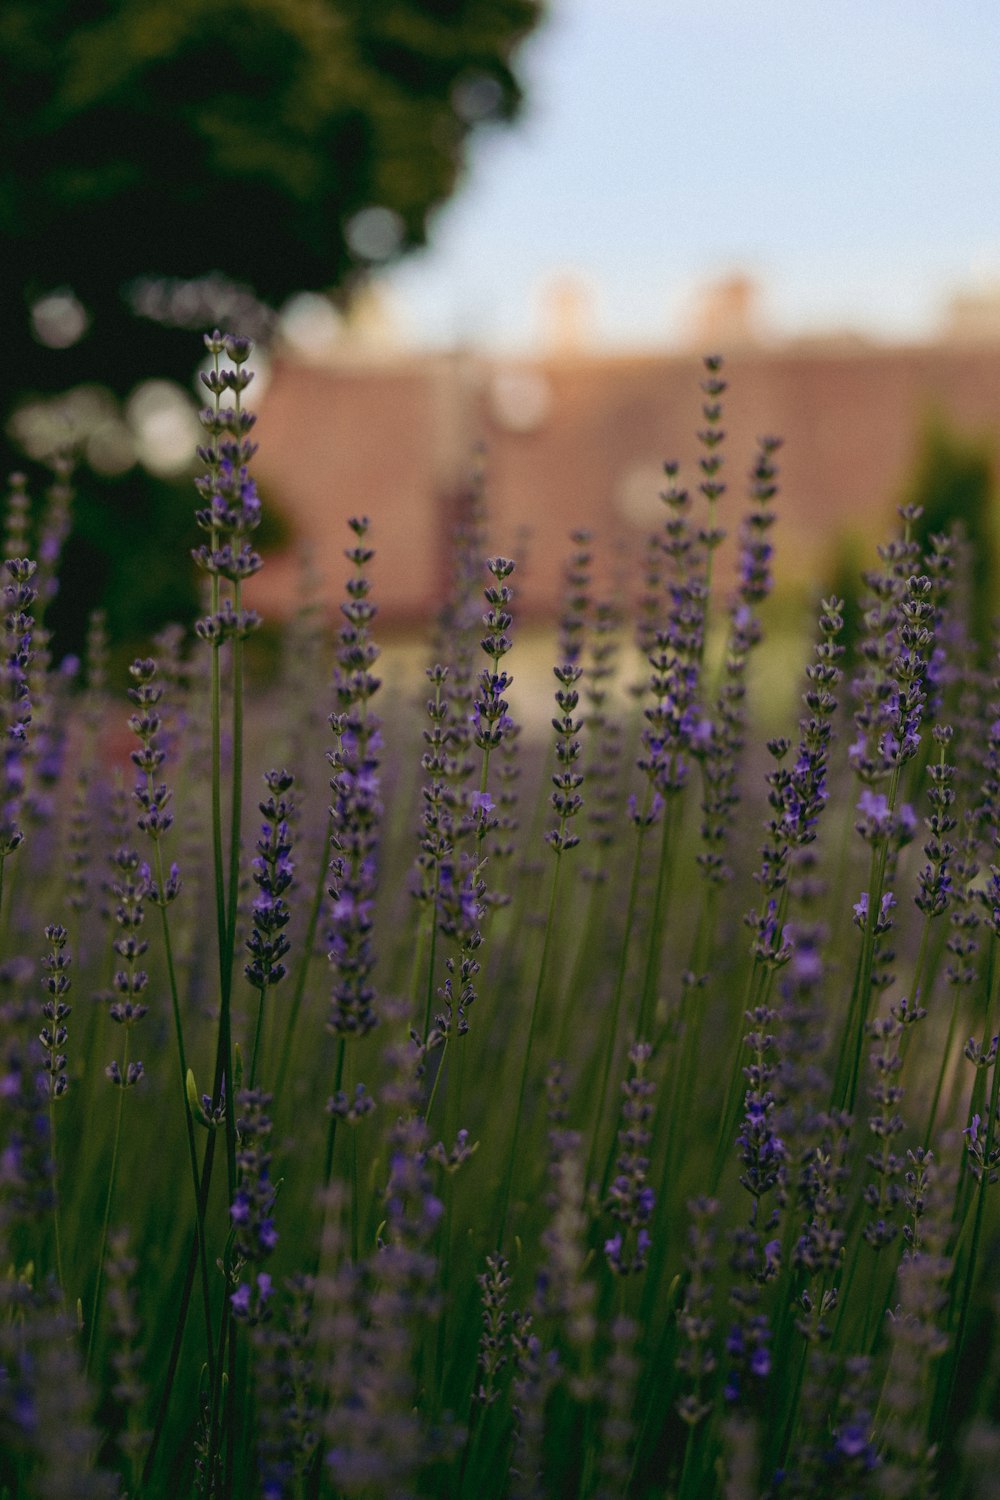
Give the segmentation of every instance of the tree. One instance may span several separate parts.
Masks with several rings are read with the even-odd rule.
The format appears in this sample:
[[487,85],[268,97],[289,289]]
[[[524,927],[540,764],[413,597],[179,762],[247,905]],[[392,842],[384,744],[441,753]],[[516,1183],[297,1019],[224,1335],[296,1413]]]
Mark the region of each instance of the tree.
[[[44,391],[100,377],[122,390],[148,375],[187,369],[190,345],[169,324],[193,325],[208,304],[244,286],[272,308],[296,291],[348,288],[369,263],[425,244],[430,216],[458,185],[470,136],[484,121],[513,118],[522,95],[512,67],[516,47],[542,17],[539,0],[114,0],[6,0],[0,11],[0,54],[5,82],[0,132],[0,233],[4,241],[1,322],[20,386]],[[54,355],[29,335],[31,308],[49,293],[70,287],[90,318],[89,333]],[[170,296],[180,280],[198,284],[194,296]],[[137,306],[164,318],[135,325]],[[204,273],[217,272],[215,293]]]
[[98,381],[120,397],[153,375],[188,383],[195,358],[191,331],[224,322],[261,338],[281,303],[296,292],[326,290],[346,298],[371,266],[424,245],[433,213],[457,189],[473,132],[487,123],[513,120],[522,97],[514,66],[517,46],[542,19],[542,0],[106,0],[5,0],[0,9],[0,62],[5,85],[0,128],[0,315],[10,387],[3,403]]

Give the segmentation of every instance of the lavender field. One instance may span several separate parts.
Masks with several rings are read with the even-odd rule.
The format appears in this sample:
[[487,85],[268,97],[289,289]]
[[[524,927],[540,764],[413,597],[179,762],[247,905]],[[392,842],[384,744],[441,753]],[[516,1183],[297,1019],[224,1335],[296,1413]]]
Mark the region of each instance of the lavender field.
[[[753,691],[779,511],[777,439],[763,438],[755,456],[726,454],[721,361],[705,361],[700,470],[665,468],[661,530],[649,541],[639,602],[593,597],[589,538],[570,538],[546,737],[526,732],[518,699],[517,563],[497,553],[487,474],[477,478],[420,687],[379,683],[377,523],[352,522],[338,622],[304,598],[264,705],[245,659],[258,622],[243,587],[260,566],[246,340],[214,333],[190,533],[206,599],[194,640],[169,628],[115,681],[99,615],[83,663],[53,661],[45,625],[73,503],[68,459],[36,505],[13,479],[4,528],[3,812],[0,827],[0,1498],[177,1497],[719,1500],[1000,1495],[996,1352],[1000,1067],[1000,685],[968,626],[968,556],[960,537],[919,535],[915,506],[867,565],[859,643],[846,655],[843,600],[815,601],[813,640],[803,639],[799,706],[782,735],[759,744]],[[739,561],[721,563],[727,530]]]

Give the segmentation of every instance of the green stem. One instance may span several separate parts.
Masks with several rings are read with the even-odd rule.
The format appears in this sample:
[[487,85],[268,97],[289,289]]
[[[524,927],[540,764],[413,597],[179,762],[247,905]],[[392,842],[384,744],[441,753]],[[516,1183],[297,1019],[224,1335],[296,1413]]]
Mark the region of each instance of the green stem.
[[253,1089],[255,1085],[256,1072],[262,1027],[266,992],[268,987],[265,983],[259,987],[258,1003],[251,1057],[251,1064],[249,1074],[249,1088]]
[[[716,1194],[726,1164],[730,1159],[735,1139],[736,1126],[745,1101],[745,1090],[743,1077],[744,1037],[743,1029],[746,1014],[765,1004],[769,993],[773,969],[755,952],[747,981],[744,1002],[739,1012],[739,1032],[733,1039],[731,1053],[733,1061],[725,1102],[722,1128],[718,1136],[710,1186],[711,1195]],[[787,887],[781,891],[777,919],[779,932],[783,929],[787,900]]]
[[[191,1246],[177,1313],[174,1333],[165,1381],[152,1437],[143,1470],[143,1482],[148,1485],[151,1476],[159,1443],[165,1424],[175,1377],[179,1362],[188,1309],[199,1257],[199,1243],[197,1233]],[[199,1189],[198,1214],[203,1223],[211,1184],[217,1135],[214,1131],[209,1134],[204,1157]],[[215,1374],[214,1351],[210,1342],[207,1349],[209,1372],[209,1382],[213,1389]]]
[[[431,907],[430,949],[429,953],[425,1005],[423,1037],[425,1044],[430,1033],[435,992],[434,983],[437,947],[438,927],[436,908],[436,890],[435,899]],[[440,866],[436,872],[435,883],[437,887]]]
[[598,1103],[593,1115],[593,1127],[585,1179],[585,1189],[592,1181],[600,1144],[601,1129],[616,1051],[631,935],[634,927],[639,881],[641,872],[645,827],[640,824],[637,835],[635,854],[632,865],[626,911],[625,928],[622,939],[612,1000],[610,1020],[607,1033]]
[[928,1120],[923,1142],[925,1150],[930,1149],[933,1138],[945,1078],[952,1053],[958,1024],[959,1004],[961,996],[960,988],[955,986],[946,1039],[942,1052],[929,1112]]
[[290,1060],[294,1032],[305,991],[309,967],[312,961],[316,933],[328,876],[332,831],[332,821],[328,819],[327,828],[305,934],[297,968],[294,989],[288,1006],[284,1039],[274,1087],[274,1099],[280,1098],[285,1081]]
[[441,1052],[430,1095],[424,1113],[425,1122],[429,1121],[433,1108],[438,1088],[444,1069],[450,1037],[450,1032],[445,1038],[441,1048]]
[[[225,1117],[229,1198],[231,1202],[236,1186],[236,1168],[235,1091],[232,1085],[232,983],[239,890],[240,844],[242,804],[243,740],[243,641],[237,634],[232,641],[232,744],[229,865],[225,942],[221,958],[220,1040],[226,1067]],[[238,617],[242,607],[242,592],[240,582],[234,582],[234,608]]]
[[157,885],[160,896],[159,907],[176,1039],[181,1100],[185,1124],[196,1216],[196,1234],[206,1333],[206,1349],[210,1373],[214,1373],[212,1358],[212,1322],[211,1299],[207,1257],[204,1206],[202,1201],[194,1126],[187,1095],[187,1079],[188,1071],[174,955],[166,904],[163,898],[164,884],[162,851],[158,840],[154,845]]
[[[232,1380],[219,1378],[213,1383],[209,1428],[208,1449],[205,1468],[205,1499],[216,1496],[215,1477],[219,1462],[221,1444],[220,1437],[232,1415]],[[232,1326],[229,1295],[224,1299],[215,1359],[216,1369],[221,1372],[226,1364],[227,1344],[231,1354],[234,1334]],[[231,1249],[232,1235],[230,1234],[223,1256],[224,1281],[227,1288],[231,1285]],[[229,1499],[232,1490],[225,1489],[221,1492]]]
[[1000,1100],[1000,1059],[994,1063],[984,1149],[982,1174],[978,1186],[972,1235],[962,1292],[959,1302],[959,1314],[954,1343],[945,1380],[943,1401],[940,1410],[942,1423],[947,1418],[953,1396],[956,1377],[964,1343],[976,1273],[978,1253],[985,1213],[986,1198],[990,1177],[990,1160],[996,1136],[997,1107]]
[[66,1296],[61,1244],[60,1221],[60,1201],[58,1177],[58,1161],[55,1104],[55,1097],[50,1080],[49,1097],[49,1121],[51,1146],[54,1244],[57,1278],[61,1299],[64,1306]]
[[561,849],[557,847],[555,851],[555,864],[551,886],[541,957],[529,1021],[528,1032],[523,1056],[520,1081],[505,1175],[502,1190],[497,1247],[501,1250],[505,1236],[510,1194],[523,1115],[532,1050],[551,939],[558,896],[559,879],[562,866]]
[[[331,1111],[328,1127],[324,1163],[324,1177],[323,1181],[324,1195],[329,1188],[332,1176],[332,1170],[336,1133],[337,1115]],[[346,1050],[346,1039],[342,1034],[339,1038],[333,1091],[334,1095],[342,1089]]]
[[[889,850],[888,836],[873,842],[870,864],[867,916],[864,929],[858,977],[851,999],[838,1065],[834,1096],[838,1107],[853,1112],[861,1070],[861,1064],[871,1005],[873,972],[877,947],[876,925],[880,917]],[[892,770],[888,786],[887,803],[889,814],[894,811],[898,790],[900,770],[897,765]]]
[[654,1020],[662,967],[662,957],[670,883],[674,862],[670,857],[677,818],[677,795],[667,794],[663,815],[661,841],[646,966],[642,985],[636,1035],[640,1039],[648,1038]]
[[110,1168],[98,1257],[96,1282],[85,1359],[85,1374],[89,1373],[97,1325],[106,1249],[117,1169],[124,1103],[128,1073],[129,1029],[126,1026],[123,1047],[123,1053]]

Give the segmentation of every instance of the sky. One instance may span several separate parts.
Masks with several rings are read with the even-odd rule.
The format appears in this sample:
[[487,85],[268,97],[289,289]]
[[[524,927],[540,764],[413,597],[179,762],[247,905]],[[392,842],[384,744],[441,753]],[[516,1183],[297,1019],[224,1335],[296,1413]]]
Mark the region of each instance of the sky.
[[553,0],[549,21],[522,48],[519,65],[529,100],[514,129],[492,130],[474,146],[465,185],[434,220],[430,248],[384,273],[390,305],[411,342],[529,349],[538,340],[544,287],[568,271],[589,288],[595,339],[610,347],[667,346],[684,337],[699,286],[741,271],[760,282],[765,323],[777,337],[848,328],[888,341],[933,337],[952,294],[1000,282],[1000,3],[982,0]]

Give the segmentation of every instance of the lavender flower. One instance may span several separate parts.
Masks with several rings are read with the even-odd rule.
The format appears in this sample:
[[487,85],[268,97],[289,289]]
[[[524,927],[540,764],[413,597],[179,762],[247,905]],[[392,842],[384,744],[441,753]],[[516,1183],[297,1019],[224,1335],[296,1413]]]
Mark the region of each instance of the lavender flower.
[[580,1154],[580,1135],[564,1127],[566,1095],[561,1065],[551,1065],[546,1082],[549,1103],[548,1170],[550,1190],[546,1200],[550,1218],[541,1238],[543,1257],[535,1282],[535,1313],[557,1320],[577,1368],[568,1380],[575,1398],[588,1401],[593,1395],[593,1347],[596,1335],[595,1287],[587,1274],[586,1220],[581,1205],[584,1199],[583,1165]]
[[108,639],[104,612],[98,610],[91,613],[88,626],[86,655],[87,671],[81,713],[83,742],[77,757],[73,796],[67,833],[66,904],[78,916],[89,908],[91,902],[89,854],[94,813],[93,798],[97,767],[97,739],[103,716],[107,671]]
[[512,1338],[515,1368],[513,1383],[514,1446],[510,1472],[510,1494],[513,1500],[543,1500],[547,1493],[543,1471],[546,1403],[560,1376],[558,1353],[554,1350],[547,1350],[535,1330],[531,1313],[514,1312],[512,1319]]
[[813,1347],[808,1358],[802,1394],[798,1436],[780,1487],[794,1500],[807,1500],[818,1493],[853,1495],[878,1492],[880,1460],[873,1416],[872,1362],[865,1357],[837,1358],[826,1348]]
[[0,1172],[0,1237],[7,1243],[13,1225],[41,1220],[52,1208],[54,1166],[51,1141],[50,1082],[44,1068],[42,1047],[36,1039],[27,1037],[19,1006],[7,1002],[0,1011],[4,1024],[4,1041],[0,1059]]
[[[238,1146],[236,1157],[238,1183],[230,1208],[230,1217],[233,1229],[233,1280],[239,1283],[229,1297],[234,1317],[254,1327],[267,1316],[273,1281],[269,1273],[258,1268],[273,1252],[279,1242],[274,1223],[275,1188],[270,1179],[271,1154],[267,1147],[272,1125],[266,1112],[271,1102],[270,1095],[258,1089],[246,1089],[239,1096],[240,1113],[236,1123]],[[253,1267],[252,1277],[244,1280],[242,1274],[245,1266]]]
[[870,786],[898,771],[917,751],[925,701],[923,678],[933,645],[934,586],[929,576],[906,573],[913,554],[907,542],[880,550],[891,571],[865,576],[876,602],[865,614],[867,633],[863,648],[867,670],[853,685],[860,704],[854,715],[858,733],[849,753],[850,762],[862,780]]
[[721,447],[726,434],[719,425],[722,415],[721,398],[727,387],[727,383],[720,373],[723,361],[720,355],[709,355],[704,360],[706,375],[700,387],[706,399],[701,407],[706,426],[697,433],[702,450],[699,462],[702,478],[699,487],[709,505],[709,526],[698,530],[698,541],[705,550],[709,561],[709,577],[712,554],[724,539],[725,533],[715,525],[715,506],[725,493],[726,485],[720,478],[723,462]]
[[614,1319],[611,1328],[611,1341],[604,1367],[606,1396],[599,1443],[596,1482],[593,1500],[616,1500],[627,1492],[632,1467],[632,1455],[635,1436],[634,1404],[640,1368],[636,1347],[639,1331],[635,1321],[621,1315]]
[[584,778],[574,767],[581,754],[581,742],[576,738],[582,723],[572,718],[580,699],[575,686],[582,675],[582,668],[568,663],[553,669],[559,685],[555,696],[559,715],[551,721],[556,731],[556,758],[559,769],[551,778],[554,789],[550,799],[558,820],[557,826],[546,833],[546,841],[557,855],[579,845],[579,837],[567,830],[584,803],[578,792]]
[[253,1329],[258,1422],[257,1447],[263,1500],[282,1500],[292,1492],[295,1481],[306,1474],[318,1444],[319,1396],[315,1386],[315,1277],[299,1273],[284,1282],[279,1312]]
[[376,1103],[363,1081],[355,1085],[354,1095],[349,1097],[343,1090],[339,1090],[328,1100],[326,1108],[329,1113],[349,1125],[357,1124],[375,1109]]
[[5,560],[12,560],[24,554],[29,544],[31,500],[28,491],[28,478],[22,471],[15,471],[8,476],[8,491],[4,509],[3,536],[3,555]]
[[654,1109],[652,1098],[656,1086],[644,1075],[652,1050],[647,1043],[635,1043],[629,1051],[630,1074],[622,1085],[622,1122],[618,1134],[620,1151],[605,1205],[618,1227],[604,1243],[604,1253],[610,1267],[618,1275],[624,1276],[642,1271],[646,1265],[651,1242],[650,1226],[656,1195],[647,1180],[649,1165],[648,1153],[652,1137],[649,1125]]
[[579,664],[583,653],[584,639],[591,608],[591,572],[593,559],[592,534],[584,528],[570,534],[574,549],[564,568],[564,592],[559,624],[559,659],[574,666]]
[[[198,449],[198,456],[208,467],[208,472],[194,482],[205,504],[196,514],[197,523],[209,540],[192,551],[196,564],[213,580],[212,611],[195,625],[199,637],[215,647],[232,638],[244,638],[260,625],[256,611],[243,609],[238,593],[241,584],[263,565],[250,540],[260,521],[261,508],[254,481],[247,468],[257,446],[248,438],[257,418],[241,406],[241,397],[254,376],[244,367],[251,351],[250,341],[216,331],[204,339],[215,367],[199,377],[213,398],[213,407],[202,410],[199,417],[211,441]],[[224,580],[235,586],[233,598],[220,596],[217,585]],[[222,370],[219,358],[225,354],[237,368]],[[236,398],[232,407],[221,405],[227,395]]]
[[47,977],[42,981],[48,996],[41,1007],[44,1023],[39,1038],[46,1054],[45,1070],[49,1080],[48,1087],[50,1099],[61,1097],[67,1090],[68,1082],[65,1070],[67,1058],[59,1049],[66,1045],[68,1032],[65,1024],[72,1010],[64,999],[71,987],[69,972],[72,957],[65,951],[68,937],[66,929],[59,925],[51,925],[45,929],[45,936],[51,946],[42,963]]
[[37,565],[28,559],[8,558],[3,565],[8,579],[3,588],[4,671],[0,693],[0,731],[3,735],[3,780],[0,789],[0,875],[5,857],[19,847],[24,837],[20,822],[26,782],[26,753],[31,712],[28,671],[32,658],[32,618],[30,611],[36,596],[32,581]]
[[711,1403],[705,1399],[704,1385],[716,1368],[717,1360],[711,1341],[714,1330],[714,1319],[711,1313],[713,1278],[716,1264],[714,1254],[715,1234],[712,1223],[720,1208],[717,1200],[701,1198],[688,1204],[691,1221],[688,1231],[687,1281],[678,1316],[678,1329],[683,1341],[675,1362],[689,1389],[677,1401],[678,1414],[686,1425],[693,1428],[711,1412]]
[[39,571],[37,577],[37,588],[43,614],[59,591],[58,569],[64,545],[71,528],[71,513],[74,494],[72,479],[75,458],[70,450],[63,449],[55,452],[49,461],[52,472],[52,481],[47,491],[38,544]]
[[340,1354],[336,1376],[344,1402],[331,1410],[327,1425],[327,1461],[336,1487],[349,1493],[368,1487],[392,1494],[410,1494],[423,1467],[440,1452],[442,1440],[424,1427],[415,1400],[413,1354],[415,1334],[437,1314],[436,1261],[431,1248],[444,1208],[434,1191],[427,1159],[427,1125],[413,1112],[417,1096],[417,1045],[412,1043],[388,1048],[389,1081],[385,1090],[387,1111],[393,1118],[388,1133],[389,1172],[385,1195],[383,1232],[374,1258],[358,1269],[354,1293],[359,1299],[360,1322],[351,1326],[348,1343]]
[[871,1093],[878,1112],[869,1117],[869,1129],[880,1144],[880,1150],[868,1153],[866,1160],[876,1173],[877,1182],[866,1185],[864,1200],[874,1216],[867,1221],[863,1231],[866,1242],[878,1250],[891,1243],[900,1229],[892,1219],[901,1197],[901,1190],[898,1180],[903,1168],[903,1161],[892,1149],[893,1142],[904,1129],[904,1122],[897,1109],[904,1092],[897,1080],[902,1064],[901,1041],[909,1015],[905,999],[901,1008],[893,1007],[888,1016],[871,1024],[870,1035],[877,1044],[871,1055],[875,1078]]
[[[845,1238],[843,1220],[851,1117],[842,1113],[831,1112],[815,1121],[816,1143],[804,1155],[799,1169],[796,1190],[804,1217],[804,1223],[793,1253],[793,1264],[813,1277],[828,1278],[840,1265]],[[805,1337],[811,1340],[824,1339],[829,1333],[822,1321],[837,1304],[837,1294],[824,1290],[818,1298],[808,1288],[799,1297],[801,1312],[797,1325]]]
[[284,931],[291,917],[285,895],[292,881],[294,869],[290,856],[291,848],[289,827],[292,805],[287,795],[294,783],[294,777],[286,771],[270,770],[263,778],[270,794],[258,807],[264,819],[256,848],[257,853],[252,863],[252,874],[260,895],[252,902],[253,930],[245,946],[252,957],[244,971],[251,984],[262,990],[280,982],[287,971],[281,960],[288,952],[290,945]]
[[106,1069],[107,1076],[116,1087],[127,1089],[138,1083],[144,1072],[143,1062],[129,1060],[131,1028],[147,1013],[147,1007],[141,998],[148,986],[148,973],[138,965],[149,944],[139,936],[144,920],[144,903],[149,893],[148,871],[141,867],[138,854],[123,846],[114,855],[113,864],[118,873],[111,887],[116,903],[114,915],[122,934],[114,939],[113,948],[124,966],[115,972],[111,1000],[109,1011],[111,1018],[124,1029],[125,1036],[122,1062],[112,1061]]
[[511,723],[508,712],[509,705],[503,696],[514,680],[499,665],[510,649],[511,641],[508,633],[514,620],[509,609],[513,598],[513,591],[506,581],[516,568],[514,562],[499,556],[487,560],[487,567],[495,582],[485,590],[485,598],[489,608],[482,618],[487,632],[479,643],[492,664],[481,672],[479,679],[479,694],[475,700],[472,721],[474,742],[484,753],[484,759],[488,760],[490,752],[499,747]]
[[757,934],[755,951],[762,960],[773,961],[776,951],[768,926],[772,920],[777,933],[778,893],[786,889],[795,860],[816,837],[819,818],[828,799],[827,777],[836,702],[835,691],[843,674],[837,664],[843,650],[837,639],[843,628],[843,602],[835,597],[822,603],[819,625],[820,638],[814,650],[814,659],[807,669],[808,686],[802,700],[808,712],[800,721],[800,738],[794,763],[784,764],[791,746],[785,738],[772,739],[767,746],[777,766],[767,777],[772,814],[766,826],[768,835],[757,880],[768,899],[763,917],[752,911],[747,923]]
[[135,785],[134,796],[140,808],[138,827],[156,842],[172,827],[173,815],[168,809],[172,794],[166,785],[154,780],[167,755],[159,743],[161,723],[158,705],[162,696],[162,687],[155,681],[158,665],[151,659],[136,659],[128,669],[135,685],[129,690],[130,699],[137,705],[137,711],[130,716],[129,726],[141,741],[141,748],[131,752],[131,760],[144,778]]
[[19,1476],[19,1490],[43,1500],[113,1500],[122,1492],[116,1477],[96,1465],[95,1455],[101,1443],[91,1420],[92,1397],[79,1363],[73,1328],[52,1285],[33,1289],[27,1281],[7,1271],[0,1280],[0,1428],[5,1472]]
[[1000,1177],[1000,1144],[991,1144],[988,1123],[979,1113],[974,1113],[962,1133],[967,1138],[965,1143],[970,1170],[975,1180],[981,1184],[984,1179],[990,1184],[994,1184]]
[[508,1361],[508,1317],[506,1309],[507,1298],[511,1283],[508,1262],[499,1252],[486,1257],[486,1270],[476,1278],[481,1291],[482,1313],[482,1326],[477,1355],[478,1382],[473,1399],[483,1407],[493,1406],[500,1394],[496,1386],[497,1377]]
[[347,586],[348,599],[342,606],[346,624],[341,628],[335,686],[338,708],[330,720],[337,746],[327,755],[333,770],[331,818],[333,857],[329,893],[332,899],[329,960],[335,975],[328,1026],[338,1034],[366,1034],[376,1023],[371,975],[375,959],[371,938],[373,904],[376,886],[376,856],[381,808],[378,768],[382,734],[368,704],[380,685],[371,670],[379,651],[370,639],[369,627],[376,610],[369,598],[370,584],[365,571],[374,554],[365,543],[369,522],[364,518],[349,522],[358,544],[345,553],[355,570]]
[[744,1038],[745,1045],[751,1050],[752,1058],[743,1071],[748,1084],[744,1099],[744,1119],[737,1141],[743,1166],[740,1182],[753,1197],[753,1220],[755,1224],[760,1200],[773,1189],[784,1184],[787,1149],[774,1127],[776,1100],[769,1084],[778,1067],[771,1054],[775,1046],[775,1036],[768,1030],[777,1019],[777,1012],[766,1005],[745,1014],[751,1028]]
[[954,734],[950,725],[936,725],[931,733],[939,751],[939,760],[928,767],[930,815],[925,821],[931,837],[922,848],[928,862],[921,871],[919,879],[920,888],[914,902],[928,919],[941,915],[948,907],[952,886],[951,861],[956,851],[948,836],[958,826],[953,810],[956,795],[953,785],[956,767],[945,762],[945,754]]
[[129,1462],[134,1484],[138,1482],[141,1460],[146,1450],[150,1435],[142,1425],[142,1410],[147,1391],[141,1378],[142,1352],[139,1344],[140,1326],[136,1310],[135,1277],[138,1263],[129,1252],[128,1230],[119,1229],[109,1236],[106,1272],[114,1380],[111,1394],[124,1417],[124,1424],[118,1440],[119,1446]]
[[884,1468],[880,1477],[880,1493],[892,1500],[907,1500],[911,1496],[930,1493],[934,1478],[934,1450],[927,1440],[927,1423],[933,1384],[931,1377],[934,1362],[940,1360],[949,1344],[944,1315],[951,1264],[942,1254],[905,1252],[898,1271],[899,1304],[887,1314],[890,1351],[889,1369],[882,1399],[883,1413]]
[[732,876],[725,854],[738,803],[738,770],[744,745],[746,677],[752,650],[761,641],[761,625],[753,610],[770,593],[771,579],[769,565],[772,548],[765,538],[776,517],[768,505],[777,492],[774,454],[781,443],[775,438],[763,438],[760,444],[750,483],[753,507],[743,523],[740,545],[738,590],[730,608],[730,622],[723,667],[723,678],[712,718],[701,719],[692,740],[691,753],[700,763],[702,775],[702,847],[697,859],[704,877],[714,885],[725,884]]

